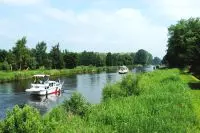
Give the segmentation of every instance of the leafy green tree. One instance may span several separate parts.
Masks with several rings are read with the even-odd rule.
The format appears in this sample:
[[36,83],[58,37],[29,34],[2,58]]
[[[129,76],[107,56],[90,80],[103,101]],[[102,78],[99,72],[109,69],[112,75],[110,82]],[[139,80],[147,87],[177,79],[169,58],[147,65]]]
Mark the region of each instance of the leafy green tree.
[[7,61],[2,62],[4,63],[0,63],[0,70],[5,70],[6,71],[10,70],[10,67]]
[[144,65],[148,63],[149,53],[146,51],[142,49],[141,49],[137,51],[135,57],[135,64],[140,64]]
[[[80,54],[79,55],[78,59],[79,57],[79,65],[89,66],[90,65],[97,66],[97,63],[100,63],[98,62],[97,61],[97,53],[84,51]],[[99,57],[98,59],[100,59]]]
[[109,52],[106,57],[106,65],[108,66],[112,66],[113,65],[112,62],[112,56],[111,52]]
[[45,66],[45,65],[47,62],[47,53],[46,52],[47,48],[47,44],[46,43],[42,41],[43,42],[39,42],[36,46],[35,52],[35,56],[37,63],[37,68],[42,67],[40,66]]
[[78,54],[77,53],[69,52],[65,51],[63,59],[64,59],[65,66],[66,68],[70,68],[71,69],[76,67],[78,63]]
[[158,57],[154,57],[153,62],[152,61],[153,65],[157,65],[161,64],[161,59]]
[[148,66],[150,63],[151,65],[153,61],[153,57],[152,54],[148,53],[148,58],[147,62]]
[[55,69],[60,69],[64,68],[64,65],[63,56],[60,50],[59,45],[58,43],[57,45],[53,46],[50,52],[50,56],[52,61],[52,68]]
[[132,62],[132,58],[130,54],[126,53],[127,54],[123,54],[121,55],[122,59],[123,65],[132,65],[133,63]]
[[100,67],[100,66],[104,66],[105,65],[104,60],[102,56],[100,54],[96,53],[95,62],[95,66]]
[[135,57],[136,53],[130,53],[130,55],[132,59],[132,63],[133,65],[135,61]]
[[10,67],[11,72],[14,68],[15,71],[17,68],[17,64],[15,58],[15,56],[11,50],[10,49],[7,55],[6,59]]
[[182,19],[175,24],[176,25],[171,25],[168,29],[168,35],[169,33],[168,41],[168,45],[167,53],[165,57],[165,62],[171,67],[180,67],[191,66],[191,70],[194,72],[196,72],[200,73],[200,70],[197,68],[200,68],[200,62],[199,64],[200,56],[200,34],[199,36],[200,30],[200,19],[198,18],[191,18],[187,20],[183,19]]
[[23,39],[17,41],[16,44],[15,48],[14,46],[13,49],[13,53],[15,56],[15,61],[16,59],[18,69],[24,69],[28,67],[28,63],[27,63],[30,57],[30,52],[28,48],[27,49],[26,44],[27,42],[26,37],[21,38]]
[[27,61],[28,67],[28,68],[32,69],[36,69],[37,67],[37,62],[35,57],[30,57],[30,59],[29,57]]
[[5,50],[1,50],[0,48],[0,62],[4,62],[6,59],[8,52]]

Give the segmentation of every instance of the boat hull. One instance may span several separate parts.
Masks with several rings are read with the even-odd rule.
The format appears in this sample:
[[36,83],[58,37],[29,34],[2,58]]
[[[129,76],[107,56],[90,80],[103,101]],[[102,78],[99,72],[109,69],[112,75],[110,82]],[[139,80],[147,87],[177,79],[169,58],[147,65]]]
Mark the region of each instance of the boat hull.
[[39,95],[43,96],[41,95],[55,94],[59,94],[61,92],[62,86],[56,86],[58,87],[54,87],[46,89],[34,89],[30,88],[32,89],[27,89],[26,92],[30,93],[32,95]]
[[128,73],[128,71],[118,71],[119,74],[124,74]]

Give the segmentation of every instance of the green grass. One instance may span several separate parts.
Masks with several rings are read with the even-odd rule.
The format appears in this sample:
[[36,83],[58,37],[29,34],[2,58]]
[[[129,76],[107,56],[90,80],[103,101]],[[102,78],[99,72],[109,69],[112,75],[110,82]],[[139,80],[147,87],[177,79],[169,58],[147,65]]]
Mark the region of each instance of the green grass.
[[96,73],[104,71],[116,71],[117,69],[117,67],[101,67],[85,66],[79,66],[73,69],[64,69],[58,70],[54,69],[50,70],[45,70],[41,69],[35,70],[31,70],[15,71],[7,71],[9,72],[4,71],[0,71],[0,83],[11,81],[18,80],[26,79],[30,78],[35,74],[48,74],[52,76],[56,76],[65,75],[67,76],[75,74],[90,73]]
[[191,90],[190,90],[192,97],[191,96],[192,100],[192,104],[194,109],[194,111],[198,119],[199,122],[200,120],[200,80],[198,79],[194,76],[190,74],[184,73],[181,74],[181,79],[186,83],[189,85],[190,85]]
[[[41,127],[38,129],[44,129],[40,132],[57,132],[61,133],[68,132],[91,132],[110,133],[108,132],[130,133],[134,132],[141,133],[151,133],[158,132],[169,133],[189,132],[193,133],[200,132],[199,117],[200,112],[198,100],[200,100],[199,93],[192,93],[191,89],[188,84],[191,82],[198,82],[198,80],[191,76],[183,74],[177,69],[172,69],[170,70],[157,70],[153,72],[139,75],[128,75],[119,82],[115,84],[107,85],[104,89],[102,103],[95,105],[90,105],[79,95],[73,95],[72,98],[42,117],[37,116],[37,123],[43,125],[31,127],[27,127],[22,123],[32,122],[32,119],[21,119],[17,117],[24,113],[15,112],[0,123],[0,128],[2,132],[9,128],[16,132],[17,132],[16,124],[20,123],[25,127],[23,132],[31,132],[34,128]],[[25,112],[23,116],[28,116],[28,113],[33,114],[26,111],[28,107],[25,107],[18,112]],[[20,119],[21,121],[14,120],[14,118]]]

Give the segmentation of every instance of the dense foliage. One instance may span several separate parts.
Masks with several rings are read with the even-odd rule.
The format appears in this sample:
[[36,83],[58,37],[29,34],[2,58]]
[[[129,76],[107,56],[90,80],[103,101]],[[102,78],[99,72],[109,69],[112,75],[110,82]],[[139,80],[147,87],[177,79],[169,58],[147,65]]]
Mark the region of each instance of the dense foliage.
[[84,116],[87,112],[90,106],[89,102],[88,104],[84,97],[80,94],[78,93],[74,93],[71,97],[71,99],[70,100],[66,100],[63,105],[64,109],[68,112],[69,112],[73,114],[78,114],[76,115]]
[[50,75],[55,76],[59,76],[63,75],[68,76],[76,74],[91,73],[98,73],[103,71],[110,72],[115,72],[119,69],[118,68],[117,66],[108,67],[106,66],[102,67],[88,66],[77,66],[76,68],[72,69],[59,69],[61,70],[55,69],[49,70],[45,69],[41,69],[25,71],[0,71],[0,83],[4,82],[13,81],[13,80],[18,81],[16,80],[26,79],[30,78],[35,74],[41,73]]
[[0,132],[10,133],[11,132],[42,132],[46,133],[63,132],[97,132],[101,133],[118,132],[150,132],[148,133],[159,132],[173,133],[180,132],[199,132],[199,120],[194,110],[195,110],[192,102],[192,98],[189,87],[180,77],[180,71],[176,69],[172,70],[158,70],[154,72],[142,74],[135,78],[135,75],[129,75],[116,84],[110,85],[105,87],[103,93],[103,101],[97,105],[89,105],[80,94],[74,94],[71,99],[66,101],[60,106],[54,109],[44,116],[42,118],[35,109],[27,106],[20,108],[17,105],[12,111],[8,113],[7,117],[0,123]]
[[191,18],[187,20],[183,19],[179,21],[178,22],[177,24],[173,25],[171,25],[168,29],[169,38],[168,39],[168,47],[166,56],[164,58],[165,63],[166,63],[171,67],[180,67],[191,66],[191,71],[196,73],[200,74],[200,19],[198,18]]
[[142,49],[140,50],[137,52],[136,51],[135,59],[135,63],[144,65],[147,64],[152,64],[152,62],[153,58],[151,54],[146,51]]
[[[70,52],[66,50],[61,51],[59,43],[53,46],[48,54],[47,49],[47,44],[43,41],[38,43],[35,48],[29,49],[26,45],[27,41],[26,37],[23,37],[23,38],[17,41],[15,45],[12,49],[8,51],[0,49],[0,70],[14,70],[37,69],[41,68],[52,69],[60,69],[67,68],[71,69],[76,67],[77,66],[90,66],[90,65],[98,67],[107,66],[131,65],[138,64],[146,65],[147,64],[152,64],[152,55],[146,51],[145,50],[140,50],[136,53],[104,53],[92,52],[84,51],[80,53],[72,52]],[[143,51],[143,53],[139,52]]]

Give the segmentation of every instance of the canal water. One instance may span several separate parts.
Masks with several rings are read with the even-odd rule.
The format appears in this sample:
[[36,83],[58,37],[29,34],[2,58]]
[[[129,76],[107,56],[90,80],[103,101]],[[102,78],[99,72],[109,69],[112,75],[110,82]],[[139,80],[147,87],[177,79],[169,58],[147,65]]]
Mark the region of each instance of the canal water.
[[[26,93],[25,94],[25,89],[30,88],[30,85],[32,81],[32,79],[18,81],[0,84],[0,119],[1,119],[5,118],[7,110],[11,109],[16,105],[22,105],[27,104],[32,106],[38,109],[43,114],[50,110],[57,105],[61,103],[65,100],[70,98],[71,94],[76,91],[80,93],[85,97],[88,102],[93,103],[97,103],[101,102],[102,90],[107,83],[113,83],[120,80],[124,75],[121,75],[117,73],[108,73],[102,72],[104,73],[94,74],[80,74],[71,76],[67,76],[59,77],[61,81],[64,81],[63,90],[63,91],[59,96],[55,94],[50,95],[46,96],[33,96]],[[151,71],[154,69],[151,67],[140,68],[136,68],[131,71],[135,73],[147,71]]]

